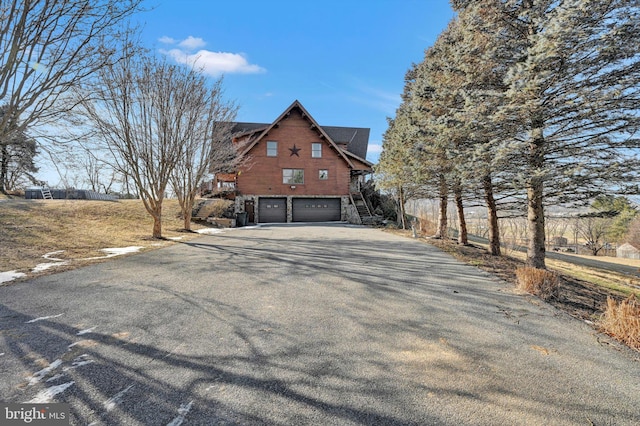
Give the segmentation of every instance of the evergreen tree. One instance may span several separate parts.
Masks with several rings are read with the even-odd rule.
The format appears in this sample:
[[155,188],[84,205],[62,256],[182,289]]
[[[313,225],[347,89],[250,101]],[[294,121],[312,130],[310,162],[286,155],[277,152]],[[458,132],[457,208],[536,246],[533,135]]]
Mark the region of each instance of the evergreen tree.
[[491,35],[497,61],[502,59],[507,70],[504,82],[509,86],[504,105],[490,119],[499,130],[513,168],[518,171],[515,181],[522,184],[527,192],[527,215],[529,226],[528,262],[531,267],[545,268],[545,236],[544,203],[585,203],[599,194],[610,192],[637,192],[638,162],[637,152],[639,119],[638,115],[640,71],[639,1],[617,0],[603,2],[592,0],[568,0],[560,2],[549,0],[486,0],[468,1],[458,0],[453,4],[461,10],[475,10],[493,31]]
[[417,137],[417,130],[411,120],[411,95],[415,78],[415,64],[407,73],[405,80],[405,88],[402,96],[403,101],[397,110],[395,119],[388,118],[388,127],[383,136],[383,150],[381,154],[379,163],[375,166],[377,186],[382,189],[394,195],[396,200],[398,224],[404,229],[406,228],[406,220],[405,205],[408,200],[423,194],[423,186],[415,170],[416,162],[413,153],[413,145]]
[[623,240],[628,233],[630,225],[634,218],[638,215],[638,211],[635,206],[631,203],[629,199],[623,196],[603,195],[595,198],[591,206],[592,210],[599,213],[603,216],[613,218],[609,222],[606,232],[607,239],[612,242],[618,242]]
[[515,147],[526,161],[523,171],[527,194],[530,243],[528,250],[528,262],[532,267],[545,268],[544,202],[566,203],[584,201],[615,188],[622,192],[634,189],[626,187],[631,178],[638,176],[638,159],[630,149],[638,148],[638,117],[637,112],[640,76],[639,3],[635,1],[615,0],[605,2],[590,0],[569,0],[561,2],[524,0],[505,2],[503,12],[519,30],[520,38],[513,43],[514,52],[519,59],[510,69],[506,80],[510,87],[507,96],[507,105],[503,112],[507,120],[523,125],[519,134],[522,144]]
[[0,118],[6,119],[7,127],[12,130],[6,133],[0,142],[0,191],[5,194],[8,191],[15,190],[19,184],[24,183],[25,179],[34,182],[35,180],[32,174],[38,170],[34,162],[35,157],[37,154],[37,148],[35,140],[29,137],[15,125],[15,120],[9,117],[7,105],[0,108]]

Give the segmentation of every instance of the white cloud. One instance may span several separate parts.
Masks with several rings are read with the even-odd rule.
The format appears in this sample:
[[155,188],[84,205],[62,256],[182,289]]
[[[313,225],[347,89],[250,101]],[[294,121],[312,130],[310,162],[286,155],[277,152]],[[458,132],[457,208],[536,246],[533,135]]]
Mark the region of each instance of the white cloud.
[[193,50],[204,47],[206,45],[205,41],[201,38],[197,37],[189,36],[187,38],[181,41],[178,45],[179,46],[184,49],[189,50]]
[[249,63],[245,57],[241,54],[225,52],[214,52],[202,49],[197,52],[192,54],[180,49],[172,49],[170,50],[161,50],[161,52],[169,56],[178,63],[185,64],[199,69],[204,73],[213,76],[218,76],[225,73],[240,73],[244,74],[261,73],[267,70],[257,65]]
[[166,44],[173,44],[177,41],[176,40],[170,37],[166,36],[162,36],[157,40],[161,43]]
[[377,154],[381,153],[383,148],[381,144],[380,144],[373,143],[368,145],[368,153],[372,154],[376,153]]

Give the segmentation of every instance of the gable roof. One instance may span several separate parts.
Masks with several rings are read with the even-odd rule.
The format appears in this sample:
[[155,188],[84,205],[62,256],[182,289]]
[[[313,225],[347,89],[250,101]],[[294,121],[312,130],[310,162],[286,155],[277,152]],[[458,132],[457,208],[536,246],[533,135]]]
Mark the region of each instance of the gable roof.
[[268,123],[261,123],[239,122],[233,123],[232,134],[239,136],[242,135],[254,132],[258,130],[262,131],[271,125]]
[[[322,134],[335,145],[346,145],[346,152],[351,154],[361,161],[366,158],[367,153],[370,130],[369,128],[330,126],[319,126],[297,99],[272,123],[235,122],[232,131],[235,137],[243,136],[253,134],[260,133],[259,137],[255,140],[245,152],[254,146],[261,138],[263,133],[268,133],[268,129],[270,129],[287,115],[294,107],[298,107],[302,112],[314,125],[320,129]],[[345,148],[337,147],[340,151],[345,152]],[[367,160],[363,161],[370,164]]]
[[339,144],[346,144],[346,150],[363,159],[366,158],[367,153],[370,130],[369,128],[339,127],[335,126],[322,126],[325,131],[333,140],[335,142]]
[[628,243],[624,243],[617,248],[618,251],[627,251],[636,252],[636,253],[640,252],[640,248],[638,248],[636,244]]
[[[289,116],[292,110],[297,108],[301,111],[302,117],[311,123],[311,128],[316,130],[320,135],[320,137],[325,139],[328,144],[342,157],[351,169],[355,169],[354,165],[347,155],[337,145],[331,138],[317,123],[313,118],[300,103],[297,99],[272,123],[260,133],[258,137],[253,140],[244,151],[243,155],[247,154],[255,145],[275,127],[279,124],[279,122]],[[254,132],[259,132],[259,129]]]

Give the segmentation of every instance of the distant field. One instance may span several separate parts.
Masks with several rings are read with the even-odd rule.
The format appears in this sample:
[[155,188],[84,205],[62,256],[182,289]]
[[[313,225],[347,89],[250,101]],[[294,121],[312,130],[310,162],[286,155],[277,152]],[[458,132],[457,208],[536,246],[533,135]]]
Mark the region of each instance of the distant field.
[[[56,251],[65,250],[54,256],[59,259],[71,260],[69,267],[88,263],[77,259],[105,256],[101,249],[137,246],[151,249],[175,243],[170,240],[159,240],[151,238],[152,232],[152,220],[140,200],[104,201],[69,200],[40,200],[4,199],[0,204],[0,272],[15,270],[21,272],[27,272],[37,265],[48,261],[41,256]],[[163,235],[167,239],[176,238],[184,240],[196,237],[197,234],[182,231],[182,220],[179,216],[179,206],[176,200],[164,200]],[[193,223],[193,229],[198,229],[203,227]]]

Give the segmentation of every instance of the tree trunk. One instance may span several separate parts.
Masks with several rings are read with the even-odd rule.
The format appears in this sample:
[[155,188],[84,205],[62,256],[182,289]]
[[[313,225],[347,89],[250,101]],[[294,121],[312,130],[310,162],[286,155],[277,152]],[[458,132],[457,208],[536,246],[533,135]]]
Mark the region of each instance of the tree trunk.
[[152,209],[150,212],[153,218],[154,224],[153,222],[153,227],[152,238],[162,239],[162,200],[156,200]]
[[184,205],[181,206],[183,214],[183,220],[184,230],[191,231],[191,215],[193,207],[195,200],[195,193],[186,196],[184,201]]
[[406,229],[406,221],[404,203],[404,192],[402,187],[400,184],[399,189],[399,212],[400,216],[399,221],[401,226],[403,230]]
[[161,239],[162,237],[162,223],[161,216],[155,216],[154,214],[153,219],[154,220],[153,227],[153,232],[152,234],[153,238]]
[[527,185],[528,215],[527,214],[528,222],[529,238],[527,256],[527,264],[532,267],[540,269],[546,269],[545,260],[545,225],[543,199],[544,181],[543,177],[544,159],[544,142],[542,119],[535,119],[532,123],[531,141],[529,145],[529,163],[531,176]]
[[436,232],[435,238],[447,238],[448,234],[447,212],[448,198],[448,189],[445,175],[440,175],[439,180],[439,206],[438,227]]
[[9,158],[7,145],[2,143],[0,151],[0,192],[6,194],[8,190],[7,183],[8,170],[8,166]]
[[487,208],[487,212],[489,236],[489,246],[491,254],[497,256],[501,255],[500,236],[498,222],[497,208],[493,192],[492,178],[491,174],[487,174],[482,178],[485,197],[485,201]]
[[464,213],[464,209],[462,193],[462,187],[459,179],[456,179],[454,190],[455,201],[456,205],[457,213],[459,224],[458,243],[464,245],[468,245],[468,235],[466,222]]
[[187,231],[191,231],[191,219],[190,215],[187,215],[185,214],[183,219],[184,223],[183,222],[184,230]]

